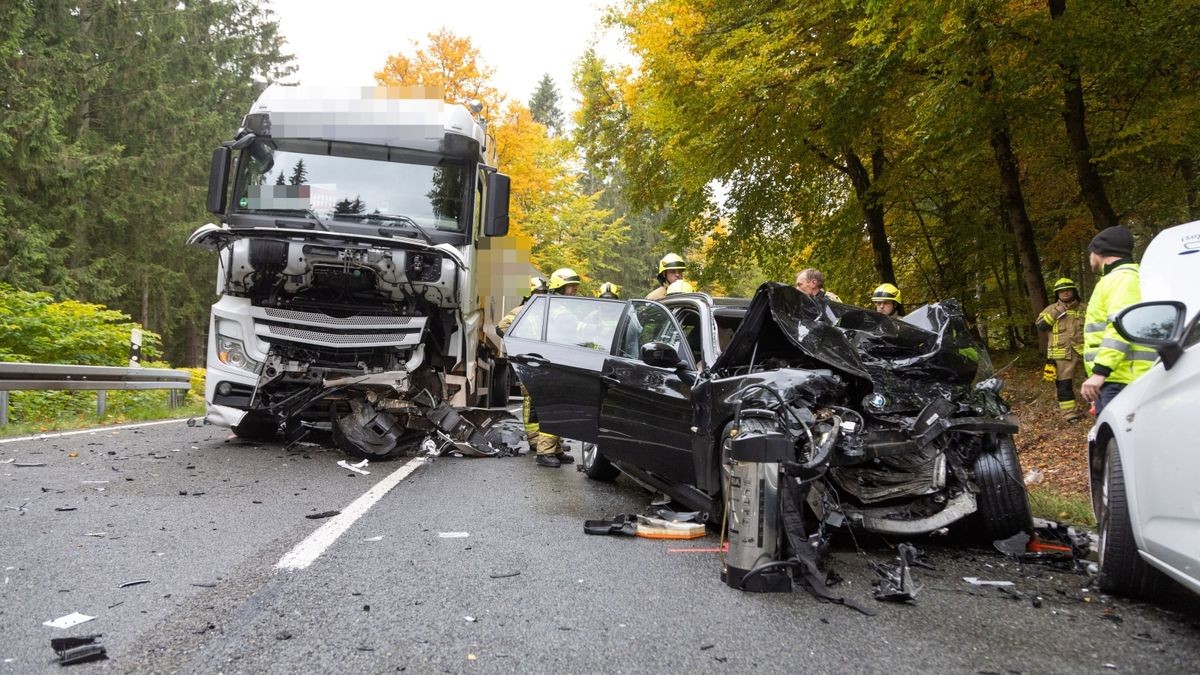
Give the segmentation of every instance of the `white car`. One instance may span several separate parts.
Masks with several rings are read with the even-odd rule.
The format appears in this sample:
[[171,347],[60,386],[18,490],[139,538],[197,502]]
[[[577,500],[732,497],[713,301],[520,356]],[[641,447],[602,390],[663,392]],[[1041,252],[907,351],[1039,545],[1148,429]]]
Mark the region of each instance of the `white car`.
[[1200,220],[1163,231],[1151,242],[1141,263],[1142,302],[1121,311],[1115,319],[1118,331],[1130,341],[1156,349],[1160,358],[1148,373],[1125,388],[1099,415],[1088,436],[1093,508],[1099,525],[1100,553],[1099,585],[1105,591],[1138,597],[1152,597],[1162,589],[1167,575],[1194,592],[1200,593],[1200,437],[1193,426],[1200,409]]

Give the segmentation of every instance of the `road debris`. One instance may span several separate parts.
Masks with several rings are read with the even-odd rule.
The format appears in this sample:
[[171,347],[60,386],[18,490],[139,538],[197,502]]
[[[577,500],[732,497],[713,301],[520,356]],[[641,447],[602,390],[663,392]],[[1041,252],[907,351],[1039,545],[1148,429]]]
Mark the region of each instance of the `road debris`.
[[26,468],[44,467],[47,465],[41,462],[16,462],[13,464],[15,467]]
[[119,585],[118,588],[124,588],[147,584],[152,582],[148,579],[141,579],[127,582],[125,582]]
[[305,518],[314,520],[328,518],[340,515],[341,512],[337,510],[328,511],[306,515]]
[[1012,581],[1000,580],[987,580],[972,576],[967,577],[961,577],[964,581],[974,586],[985,587],[1011,587],[1016,585]]
[[469,537],[469,532],[439,532],[438,537],[444,539],[448,539],[465,538]]
[[644,538],[681,540],[701,538],[706,535],[706,528],[703,523],[672,521],[650,516],[637,515],[636,536]]
[[58,656],[58,663],[64,666],[104,659],[107,659],[106,650],[99,642],[100,634],[92,635],[51,639],[51,646]]
[[56,507],[54,510],[57,512],[67,512],[76,511],[78,507]]
[[340,467],[362,475],[369,475],[371,472],[364,469],[369,463],[369,459],[364,459],[359,462],[354,464],[350,464],[345,460],[339,460],[336,464]]
[[90,616],[77,612],[72,613],[52,620],[44,621],[43,625],[49,627],[66,629],[94,619],[97,617]]
[[468,622],[473,623],[478,621],[479,620],[475,617],[469,616],[464,616],[464,619]]
[[90,533],[84,533],[83,537],[84,536],[91,537],[95,537],[99,538],[106,537],[107,533],[105,532],[92,532]]
[[514,571],[510,572],[494,573],[489,573],[489,578],[494,579],[498,579],[515,577],[520,575],[522,573],[519,571]]
[[382,540],[384,536],[380,535],[381,536],[376,536],[362,539],[363,542],[377,542]]
[[909,543],[901,543],[898,548],[898,564],[885,564],[871,561],[871,567],[881,578],[873,583],[874,587],[873,596],[876,600],[903,603],[913,603],[921,587],[913,582],[911,575],[911,568],[921,558],[921,552]]

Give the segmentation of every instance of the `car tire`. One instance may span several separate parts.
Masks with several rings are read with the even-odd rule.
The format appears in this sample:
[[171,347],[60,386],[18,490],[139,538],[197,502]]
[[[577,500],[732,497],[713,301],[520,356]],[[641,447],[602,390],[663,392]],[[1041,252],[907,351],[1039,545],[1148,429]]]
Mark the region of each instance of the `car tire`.
[[243,416],[239,424],[232,427],[233,433],[240,439],[257,442],[268,442],[273,440],[278,436],[279,422],[273,415],[250,412]]
[[997,436],[994,448],[986,450],[979,455],[974,464],[974,475],[980,491],[977,495],[976,531],[988,541],[1008,538],[1018,533],[1030,530],[1032,526],[1032,518],[1023,479],[1023,475],[1012,436],[1007,434]]
[[581,471],[590,479],[602,482],[613,482],[620,474],[619,469],[600,453],[596,443],[583,442],[581,452]]
[[1110,439],[1106,447],[1104,469],[1102,477],[1099,523],[1099,565],[1098,584],[1103,591],[1137,598],[1150,599],[1162,593],[1166,580],[1164,575],[1144,560],[1138,552],[1132,528],[1122,463],[1115,439]]
[[507,405],[511,388],[510,383],[511,367],[505,362],[494,362],[489,384],[488,399],[488,406],[492,408],[503,407]]

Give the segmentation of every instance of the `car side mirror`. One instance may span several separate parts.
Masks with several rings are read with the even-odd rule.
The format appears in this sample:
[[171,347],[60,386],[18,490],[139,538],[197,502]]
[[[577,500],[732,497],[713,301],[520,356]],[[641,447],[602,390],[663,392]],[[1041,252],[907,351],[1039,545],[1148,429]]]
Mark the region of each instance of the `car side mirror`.
[[651,342],[642,346],[640,352],[641,360],[650,366],[668,368],[675,368],[682,365],[680,357],[676,348],[668,344],[660,342]]
[[496,172],[492,172],[487,175],[487,192],[485,204],[483,234],[488,237],[505,236],[509,228],[509,204],[510,182],[509,176]]
[[226,194],[228,186],[230,157],[231,157],[231,148],[224,146],[220,146],[213,151],[211,162],[206,206],[208,211],[217,215],[225,214],[226,209]]
[[1156,301],[1135,304],[1121,311],[1115,319],[1114,323],[1119,334],[1132,343],[1154,348],[1162,359],[1165,368],[1170,369],[1183,353],[1182,340],[1185,328],[1186,308],[1184,304],[1176,301]]

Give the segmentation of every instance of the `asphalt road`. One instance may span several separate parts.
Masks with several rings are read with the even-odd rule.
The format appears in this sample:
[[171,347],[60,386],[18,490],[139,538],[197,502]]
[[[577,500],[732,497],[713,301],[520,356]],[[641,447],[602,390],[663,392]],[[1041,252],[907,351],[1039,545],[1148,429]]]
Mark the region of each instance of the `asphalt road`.
[[[913,605],[872,601],[870,559],[888,563],[895,554],[885,541],[836,540],[832,566],[846,580],[832,589],[878,612],[873,618],[804,594],[756,595],[731,590],[719,580],[719,555],[687,549],[716,547],[717,538],[674,542],[583,535],[583,520],[644,510],[651,496],[625,477],[612,484],[592,483],[572,468],[538,468],[529,457],[482,459],[448,458],[375,463],[363,477],[335,465],[344,456],[327,446],[255,445],[229,439],[227,429],[170,424],[0,444],[0,475],[0,672],[58,671],[49,639],[101,632],[110,660],[70,667],[81,672],[641,672],[1112,672],[1194,672],[1200,656],[1200,616],[1195,599],[1182,594],[1154,606],[1101,596],[1085,577],[1008,561],[996,553],[941,540],[918,541],[937,570],[914,570],[922,589]],[[344,509],[395,471],[410,472],[360,517],[303,569],[276,569],[283,556],[332,519],[310,520],[305,515]],[[42,622],[78,611],[97,618],[69,629],[46,628]],[[1014,581],[1016,595],[966,584],[964,576]]]

